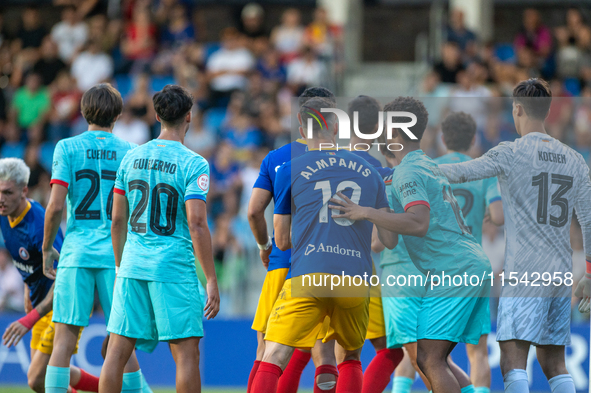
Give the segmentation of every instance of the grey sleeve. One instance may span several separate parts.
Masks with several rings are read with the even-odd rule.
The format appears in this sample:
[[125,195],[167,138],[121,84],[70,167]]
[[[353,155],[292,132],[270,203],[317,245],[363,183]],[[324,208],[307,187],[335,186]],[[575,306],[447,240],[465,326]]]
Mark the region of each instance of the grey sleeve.
[[508,143],[502,143],[476,159],[456,164],[445,164],[439,166],[448,179],[450,183],[462,183],[494,177],[501,175],[508,175],[511,167],[513,152]]
[[581,159],[584,170],[580,178],[580,185],[576,196],[575,205],[575,211],[582,230],[584,250],[586,255],[587,260],[591,260],[591,180],[589,176],[589,168]]

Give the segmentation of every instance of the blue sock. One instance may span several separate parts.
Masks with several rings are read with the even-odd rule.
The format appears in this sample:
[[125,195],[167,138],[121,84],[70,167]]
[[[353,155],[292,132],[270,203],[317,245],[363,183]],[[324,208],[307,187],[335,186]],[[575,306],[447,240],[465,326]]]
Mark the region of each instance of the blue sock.
[[466,386],[463,388],[461,388],[461,393],[474,393],[475,391],[475,389],[473,385],[471,384],[467,386]]
[[490,388],[486,387],[475,387],[474,389],[474,393],[491,393],[491,392]]
[[143,374],[140,369],[140,372],[142,380],[142,393],[153,393],[153,392],[149,386]]
[[575,393],[576,389],[575,388],[573,379],[571,375],[567,374],[562,374],[564,375],[559,375],[550,379],[549,382],[552,393]]
[[142,393],[142,377],[141,370],[137,370],[139,371],[128,373],[124,373],[123,378],[122,393]]
[[520,369],[513,369],[506,373],[503,378],[504,382],[505,393],[529,393],[529,383],[527,374],[526,370]]
[[393,380],[393,384],[392,393],[411,393],[411,388],[413,384],[414,380],[410,378],[404,377],[394,377]]
[[56,367],[48,365],[46,370],[45,383],[45,393],[66,393],[69,385],[70,379],[70,367]]

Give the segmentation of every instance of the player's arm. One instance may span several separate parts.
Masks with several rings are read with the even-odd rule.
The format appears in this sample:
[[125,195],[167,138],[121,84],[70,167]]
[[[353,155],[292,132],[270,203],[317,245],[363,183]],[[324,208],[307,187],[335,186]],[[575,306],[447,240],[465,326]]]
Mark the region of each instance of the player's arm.
[[126,196],[116,192],[113,195],[113,203],[111,217],[111,235],[116,267],[119,268],[121,262],[123,251],[127,236],[128,208],[128,202]]
[[[386,248],[391,249],[395,248],[398,242],[398,232],[390,231],[380,226],[374,225],[375,229],[376,227],[379,240]],[[391,209],[387,208],[382,208],[377,210],[378,214],[381,212],[384,213],[389,213]],[[372,209],[375,210],[377,209]]]
[[450,183],[462,183],[484,179],[494,177],[508,172],[511,166],[511,149],[506,144],[503,143],[490,150],[482,156],[476,159],[456,164],[445,164],[438,166],[448,179]]
[[219,311],[220,303],[220,299],[216,273],[215,272],[213,257],[211,237],[207,222],[206,202],[201,199],[190,199],[185,202],[189,229],[194,249],[195,254],[201,266],[207,281],[207,302],[204,309],[207,319],[211,319],[215,317]]
[[372,231],[372,239],[371,248],[373,252],[377,253],[381,253],[385,248],[384,244],[380,241],[378,234],[378,230],[377,226],[374,225]]
[[504,215],[502,201],[498,200],[493,202],[488,206],[488,216],[491,222],[495,225],[500,226],[504,224]]
[[[6,347],[16,346],[20,341],[33,327],[37,322],[40,319],[49,313],[53,307],[53,296],[54,284],[53,284],[43,300],[33,309],[27,313],[27,315],[12,323],[7,327],[2,337],[3,343]],[[29,296],[29,289],[27,285],[25,285],[25,296]],[[27,299],[30,305],[30,298]]]
[[588,202],[591,201],[591,181],[589,177],[589,170],[583,160],[581,166],[586,169],[581,179],[582,184],[576,198],[574,208],[582,230],[584,250],[586,257],[586,272],[584,276],[579,282],[575,291],[575,296],[584,298],[579,306],[579,311],[586,313],[590,311],[591,285],[591,204]]
[[33,309],[32,304],[30,298],[30,290],[27,284],[25,282],[24,289],[24,300],[25,312],[28,313],[32,311]]
[[274,218],[273,222],[274,226],[275,242],[278,248],[282,251],[286,251],[292,248],[291,239],[291,214],[274,214]]
[[268,268],[269,260],[269,256],[272,250],[271,240],[268,234],[267,227],[267,223],[264,216],[265,210],[269,204],[272,198],[272,193],[268,190],[256,187],[253,188],[248,208],[248,219],[251,230],[259,247],[261,260],[266,270]]
[[56,270],[53,265],[54,261],[59,259],[59,252],[55,249],[53,245],[57,235],[61,221],[65,202],[68,190],[66,186],[58,183],[53,183],[51,189],[50,198],[45,213],[44,230],[44,234],[42,246],[43,260],[43,271],[44,275],[51,279],[55,280]]

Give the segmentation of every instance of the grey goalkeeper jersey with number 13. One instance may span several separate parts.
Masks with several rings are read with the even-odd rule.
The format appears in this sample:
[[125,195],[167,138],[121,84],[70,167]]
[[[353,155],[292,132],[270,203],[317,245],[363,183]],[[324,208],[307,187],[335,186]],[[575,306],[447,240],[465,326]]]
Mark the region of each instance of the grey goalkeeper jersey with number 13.
[[448,164],[439,166],[451,183],[462,183],[497,176],[499,182],[504,209],[506,242],[505,264],[504,269],[506,273],[515,272],[520,279],[526,273],[529,280],[542,277],[532,273],[549,272],[555,282],[555,272],[560,272],[563,278],[566,272],[572,272],[572,251],[570,243],[570,226],[574,208],[583,230],[584,247],[588,260],[591,253],[591,181],[589,177],[589,168],[580,154],[547,134],[533,132],[512,142],[502,142],[478,159],[457,164]]

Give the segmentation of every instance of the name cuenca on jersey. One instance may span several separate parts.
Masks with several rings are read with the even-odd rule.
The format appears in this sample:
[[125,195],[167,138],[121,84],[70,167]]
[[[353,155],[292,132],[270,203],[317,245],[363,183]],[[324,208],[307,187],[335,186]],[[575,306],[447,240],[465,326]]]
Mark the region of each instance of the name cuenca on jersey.
[[[481,180],[459,184],[451,184],[452,191],[459,203],[466,223],[475,239],[480,245],[482,242],[482,226],[487,208],[492,203],[501,199],[498,183],[496,178],[488,178]],[[470,161],[472,158],[462,153],[455,152],[433,159],[438,165]]]
[[203,157],[187,148],[182,143],[175,141],[156,139],[134,149],[126,155],[119,169],[114,191],[127,197],[129,208],[128,232],[118,276],[150,281],[180,283],[197,282],[195,257],[189,229],[185,202],[192,199],[199,199],[205,201],[209,188],[209,165]]
[[[14,261],[16,267],[30,291],[30,299],[34,308],[46,297],[54,281],[44,276],[43,271],[43,263],[42,248],[44,229],[45,210],[39,203],[33,200],[28,200],[27,207],[19,217],[13,221],[4,216],[0,216],[0,226],[6,247]],[[62,247],[63,237],[61,229],[59,229],[53,246],[59,253]]]
[[589,177],[589,168],[581,155],[566,145],[544,133],[532,132],[512,142],[504,142],[491,149],[480,158],[459,164],[439,166],[452,183],[471,181],[497,176],[499,182],[504,211],[506,240],[505,263],[505,271],[516,272],[520,278],[523,274],[550,272],[572,272],[572,250],[570,244],[570,225],[574,210],[583,230],[584,248],[588,259],[591,252],[591,181]]
[[313,150],[284,164],[278,171],[275,185],[276,195],[275,214],[292,214],[291,238],[292,242],[292,278],[305,274],[320,273],[354,275],[372,275],[371,242],[372,224],[367,220],[355,221],[344,218],[332,218],[340,213],[339,209],[328,209],[329,201],[339,191],[361,206],[367,206],[378,209],[388,207],[384,181],[371,164],[349,151]]
[[59,262],[60,267],[115,268],[114,257],[111,240],[111,215],[114,183],[119,166],[126,153],[136,146],[104,131],[87,131],[79,135],[59,141],[54,151],[51,184],[58,184],[68,188],[66,201],[68,211],[66,234]]

